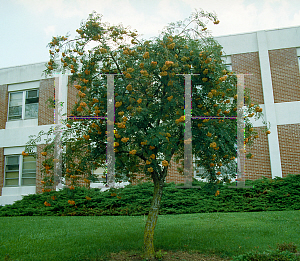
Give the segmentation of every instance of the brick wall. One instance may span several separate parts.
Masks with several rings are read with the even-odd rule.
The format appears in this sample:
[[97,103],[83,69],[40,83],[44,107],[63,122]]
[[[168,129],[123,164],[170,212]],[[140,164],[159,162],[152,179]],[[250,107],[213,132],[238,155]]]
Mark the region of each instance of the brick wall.
[[267,178],[272,178],[270,159],[270,157],[268,145],[268,138],[264,131],[262,131],[258,128],[254,128],[258,133],[259,137],[254,142],[251,148],[250,149],[246,147],[246,154],[250,152],[255,156],[251,159],[249,159],[245,158],[245,180],[250,179],[248,180],[252,180],[261,179],[263,175]]
[[[252,73],[254,76],[245,76],[245,87],[249,88],[252,102],[264,104],[260,69],[258,52],[252,52],[254,53],[236,54],[231,56],[233,71],[237,73]],[[270,159],[268,144],[268,138],[266,134],[258,128],[257,129],[259,136],[255,141],[251,149],[247,148],[247,153],[250,152],[255,156],[251,159],[246,158],[245,169],[245,179],[250,179],[252,180],[259,179],[263,176],[272,179]],[[300,174],[299,163],[297,167],[295,162],[299,162],[299,151],[295,150],[291,153],[288,144],[297,144],[299,137],[299,130],[297,133],[297,125],[286,125],[284,126],[279,126],[278,131],[280,143],[280,150],[286,146],[286,150],[281,157],[283,175],[284,177],[288,173]],[[172,160],[168,170],[168,174],[166,178],[166,183],[173,182],[176,184],[180,183],[184,183],[184,176],[179,173],[176,167],[182,167],[181,164],[177,163]],[[299,76],[299,72],[296,53],[294,48],[290,49],[279,50],[282,53],[290,52],[289,62],[292,58],[297,62],[293,65],[294,70],[292,82],[296,83]],[[76,97],[77,91],[74,87],[70,86],[68,89],[68,115],[70,115],[72,107],[75,103],[77,99]],[[272,78],[275,70],[277,70],[278,78],[281,71],[274,66],[274,59],[276,60],[278,65],[281,60],[277,61],[274,56],[278,50],[273,51],[270,51],[270,63],[272,61],[271,69],[272,69]],[[146,176],[142,173],[138,173],[136,177],[138,179]],[[138,184],[136,180],[132,182],[133,185]],[[284,89],[282,85],[280,89]],[[294,164],[289,164],[290,161]],[[296,132],[298,140],[295,135]],[[296,147],[300,147],[298,144]],[[149,180],[152,181],[151,177]]]
[[[260,104],[264,104],[261,76],[259,58],[258,52],[251,52],[253,53],[236,54],[231,56],[232,64],[232,70],[237,73],[247,73],[254,74],[251,76],[245,76],[245,88],[250,88],[250,93],[251,101]],[[265,133],[258,128],[254,128],[258,131],[259,138],[254,141],[254,143],[250,149],[246,147],[247,152],[245,153],[251,152],[255,157],[251,159],[245,159],[245,179],[256,180],[254,179],[259,179],[263,176],[268,178],[272,178],[270,160],[268,145],[268,139]]]
[[[84,179],[87,177],[84,175],[78,175],[79,179],[78,179],[76,184],[80,186],[81,187],[85,187],[89,189],[90,188],[90,184],[85,182]],[[65,178],[65,185],[69,187],[69,185],[70,187],[72,183],[70,178]]]
[[[181,166],[181,165],[171,160],[171,165],[168,170],[168,174],[166,178],[167,183],[173,182],[176,184],[185,182],[184,181],[184,177],[178,173],[177,168]],[[78,91],[74,86],[70,85],[68,85],[68,90],[67,109],[67,115],[69,116],[71,113],[72,109],[74,105],[79,99],[79,98],[75,96],[77,95]],[[146,176],[142,173],[134,173],[137,174],[136,178],[137,179],[132,182],[133,185],[136,185],[139,178],[145,177]],[[144,179],[144,182],[150,180],[152,181],[152,179]],[[80,184],[84,185],[84,182],[81,181]]]
[[0,109],[1,107],[0,114],[0,129],[5,129],[6,121],[7,121],[8,107],[8,86],[6,85],[0,85]]
[[4,182],[4,167],[5,169],[4,162],[4,148],[0,148],[0,197],[2,194],[2,189]]
[[77,103],[79,99],[79,97],[76,97],[76,96],[78,92],[78,91],[73,85],[69,84],[68,85],[68,92],[67,96],[68,94],[67,101],[67,115],[70,116],[71,114],[71,112],[76,102]]
[[[168,168],[168,172],[165,182],[168,183],[174,182],[175,184],[184,183],[184,175],[182,175],[178,172],[177,167],[181,167],[183,166],[179,163],[176,163],[173,156],[171,160],[170,164]],[[134,185],[138,184],[137,180],[143,177],[145,179],[140,182],[146,182],[150,181],[153,182],[151,177],[146,177],[145,174],[141,173],[134,173],[137,174],[136,178],[137,179],[130,183]],[[141,162],[140,165],[143,165]]]
[[38,121],[38,125],[46,125],[53,124],[54,122],[54,109],[48,107],[49,103],[45,104],[48,99],[50,98],[54,99],[54,80],[55,79],[52,78],[48,79],[44,79],[40,81],[39,98],[39,102]]
[[[129,182],[133,185],[137,185],[139,183],[151,181],[153,180],[149,177],[149,178],[144,175],[145,174],[141,172],[139,173],[133,173],[136,174],[135,179],[132,179],[132,181],[129,180]],[[139,165],[145,165],[141,159]],[[139,180],[139,179],[141,178],[145,178],[140,181]]]
[[38,145],[37,146],[37,151],[36,168],[36,193],[42,193],[42,190],[43,186],[41,182],[42,180],[42,175],[41,171],[42,167],[43,157],[42,158],[41,153],[46,145],[42,144]]
[[232,55],[231,58],[232,64],[232,68],[233,72],[238,73],[249,74],[253,74],[252,76],[250,75],[244,77],[245,79],[245,87],[250,89],[250,94],[251,100],[252,102],[260,104],[264,104],[262,84],[259,60],[258,52],[251,52],[253,53],[236,54]]
[[274,100],[275,103],[289,102],[296,101],[300,101],[300,92],[299,88],[300,84],[300,77],[297,56],[296,48],[286,48],[288,49],[270,50],[269,52],[270,66],[271,70]]
[[[38,193],[42,193],[43,185],[41,182],[43,179],[42,173],[41,170],[43,168],[42,163],[44,159],[44,157],[40,155],[46,145],[42,144],[39,145],[37,145],[37,154],[36,171],[36,192]],[[84,178],[86,178],[82,175],[78,181],[78,183],[80,186],[84,186],[88,188],[90,187],[88,183],[84,182]],[[67,177],[66,179],[66,184],[68,187],[71,183],[69,179]]]
[[285,177],[289,174],[300,174],[300,124],[277,125],[279,139],[279,143],[281,162],[282,172],[282,176]]
[[181,161],[184,161],[184,159],[181,159],[177,164],[176,161],[174,159],[174,155],[171,159],[170,165],[168,169],[168,174],[166,178],[166,183],[169,183],[174,182],[175,184],[184,183],[184,177],[183,173],[182,176],[177,169],[177,167],[178,167],[182,168]]

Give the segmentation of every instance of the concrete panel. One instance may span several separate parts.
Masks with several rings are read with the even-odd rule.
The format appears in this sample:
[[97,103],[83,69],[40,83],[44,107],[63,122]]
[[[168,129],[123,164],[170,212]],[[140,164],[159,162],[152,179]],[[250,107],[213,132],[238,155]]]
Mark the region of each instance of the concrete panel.
[[10,205],[14,203],[15,201],[22,200],[23,196],[36,193],[36,187],[34,186],[22,186],[18,187],[3,187],[2,190],[2,196],[0,196],[0,205],[4,206],[5,205]]
[[267,40],[268,50],[279,49],[296,47],[300,47],[300,26],[295,27],[286,28],[271,30],[265,31]]
[[16,147],[4,148],[4,155],[14,155],[14,154],[18,155],[22,153],[22,151],[24,151],[25,150],[25,146],[18,146],[20,147]]
[[300,123],[300,113],[299,115],[300,107],[300,101],[295,101],[295,102],[275,103],[275,110],[277,125],[295,124]]
[[275,108],[273,91],[271,73],[269,57],[267,42],[267,36],[265,31],[258,31],[257,35],[259,50],[259,57],[260,63],[263,92],[265,107],[265,113],[266,121],[271,123],[270,129],[271,133],[268,137],[269,150],[271,166],[272,178],[277,176],[282,178],[282,172],[280,156],[280,151],[278,138],[277,123],[276,113]]
[[0,205],[3,206],[8,205],[12,205],[15,201],[22,200],[23,197],[20,195],[16,195],[18,196],[0,196]]
[[34,186],[21,186],[17,187],[3,187],[2,190],[2,196],[17,196],[22,195],[35,194],[36,192],[36,187]]
[[32,89],[34,89],[39,88],[40,84],[40,81],[32,81],[30,82],[19,83],[17,84],[8,85],[8,92],[17,91]]
[[41,75],[46,68],[45,65],[46,61],[45,63],[30,64],[28,65],[18,66],[5,68],[1,68],[0,71],[0,85],[5,84],[11,84],[27,82],[33,81],[37,81],[46,77]]
[[240,54],[240,53],[257,52],[258,50],[257,40],[256,33],[254,32],[252,33],[241,34],[215,37],[214,39],[220,43],[223,48],[225,55]]
[[6,124],[6,129],[16,129],[16,128],[21,130],[22,129],[28,127],[37,127],[38,125],[38,119],[29,119],[27,120],[21,120],[7,121]]
[[265,32],[266,36],[266,41],[267,49],[270,50],[288,48],[296,47],[300,47],[300,25],[295,27],[283,28],[280,29],[260,31],[256,32],[240,34],[223,36],[214,37],[214,39],[220,43],[223,47],[226,55],[245,53],[252,52],[258,52],[258,45],[257,40],[256,33]]
[[[13,129],[6,129],[0,130],[0,141],[1,147],[12,147],[23,146],[28,142],[30,134],[31,135],[36,135],[42,130],[45,132],[47,132],[51,126],[54,127],[54,125],[40,125],[42,126],[29,127],[25,127],[21,129],[17,128]],[[46,136],[44,136],[39,144],[42,144]],[[49,136],[52,138],[55,136]]]
[[[14,154],[18,155],[22,153],[22,151],[26,150],[25,149],[25,146],[17,146],[19,147],[14,147],[4,148],[4,155],[14,155]],[[36,148],[34,148],[33,151],[36,152]]]

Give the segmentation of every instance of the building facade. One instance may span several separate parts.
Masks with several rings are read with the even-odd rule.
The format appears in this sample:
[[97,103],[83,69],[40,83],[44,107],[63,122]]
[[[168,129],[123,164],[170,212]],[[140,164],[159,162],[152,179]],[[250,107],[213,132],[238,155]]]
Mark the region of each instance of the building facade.
[[[300,76],[299,72],[300,54],[300,27],[289,28],[255,32],[246,34],[218,37],[217,40],[223,46],[226,53],[230,58],[233,71],[237,73],[250,73],[254,75],[246,77],[246,82],[245,86],[251,89],[250,95],[253,101],[259,103],[263,110],[266,122],[270,122],[271,128],[270,127],[271,134],[267,136],[263,133],[260,134],[260,138],[255,141],[252,151],[254,158],[250,160],[246,160],[246,168],[245,173],[246,179],[256,179],[262,176],[269,178],[273,178],[277,176],[284,177],[288,174],[300,174],[300,117],[299,113],[300,109]],[[262,122],[253,122],[254,127],[260,127]]]
[[[300,65],[300,27],[288,28],[217,37],[216,40],[223,46],[225,55],[224,60],[229,69],[237,73],[252,74],[245,76],[245,87],[249,88],[252,101],[258,103],[263,110],[265,122],[270,122],[272,134],[267,135],[258,131],[259,135],[250,151],[255,157],[251,159],[246,159],[245,168],[245,178],[253,180],[263,177],[272,178],[277,176],[284,177],[288,174],[300,174]],[[28,140],[29,135],[37,135],[41,130],[48,131],[50,127],[54,125],[54,109],[44,105],[46,101],[54,96],[54,78],[43,78],[44,63],[40,63],[0,69],[0,205],[10,204],[17,200],[21,199],[23,195],[42,192],[41,175],[41,156],[36,160],[30,157],[23,157],[22,153]],[[72,86],[68,86],[68,76],[60,76],[59,81],[62,86],[60,96],[60,100],[66,105],[61,112],[69,115],[76,100],[76,89]],[[168,171],[166,182],[184,183],[184,178],[176,169],[182,165],[173,161]],[[255,129],[263,125],[262,120],[251,119]],[[90,187],[99,187],[105,189],[102,183],[92,183]],[[43,147],[42,143],[36,147],[36,151],[39,156]],[[100,180],[104,169],[98,169],[95,173],[99,174]],[[144,174],[138,174],[139,179]],[[121,183],[125,185],[129,183]]]

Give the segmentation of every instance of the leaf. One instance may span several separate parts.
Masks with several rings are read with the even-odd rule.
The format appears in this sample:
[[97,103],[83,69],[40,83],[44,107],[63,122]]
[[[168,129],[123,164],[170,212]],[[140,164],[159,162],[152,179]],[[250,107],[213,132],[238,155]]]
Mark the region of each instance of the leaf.
[[210,195],[214,195],[217,191],[218,189],[218,185],[216,184],[210,183],[206,183],[204,187],[202,188],[210,194]]

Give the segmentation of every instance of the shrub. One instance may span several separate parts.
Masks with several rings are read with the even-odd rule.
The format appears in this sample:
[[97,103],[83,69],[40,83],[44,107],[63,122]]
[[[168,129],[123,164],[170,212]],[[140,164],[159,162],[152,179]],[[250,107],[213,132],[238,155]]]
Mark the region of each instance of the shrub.
[[[223,212],[243,212],[266,211],[300,210],[300,175],[289,175],[285,178],[263,179],[252,181],[246,181],[246,185],[254,186],[254,188],[228,188],[226,185],[218,184],[219,195],[211,194],[207,192],[208,186],[203,182],[193,180],[193,186],[202,186],[202,189],[180,189],[176,188],[174,183],[165,183],[164,188],[159,215],[174,214],[202,213]],[[135,186],[129,185],[123,188],[117,189],[112,188],[106,191],[102,192],[98,189],[89,189],[77,187],[73,190],[66,188],[61,190],[29,195],[11,205],[0,207],[0,216],[62,216],[75,215],[79,216],[104,215],[125,215],[134,216],[148,214],[153,194],[154,185],[150,182],[146,182]],[[76,202],[70,205],[68,201]]]
[[297,253],[297,247],[293,242],[287,243],[283,242],[285,243],[281,244],[277,243],[277,249],[280,251],[288,251],[292,253]]
[[288,251],[271,250],[267,250],[261,253],[257,252],[250,252],[234,257],[233,258],[234,261],[280,261],[296,261],[300,260],[300,258],[298,257],[294,254]]

